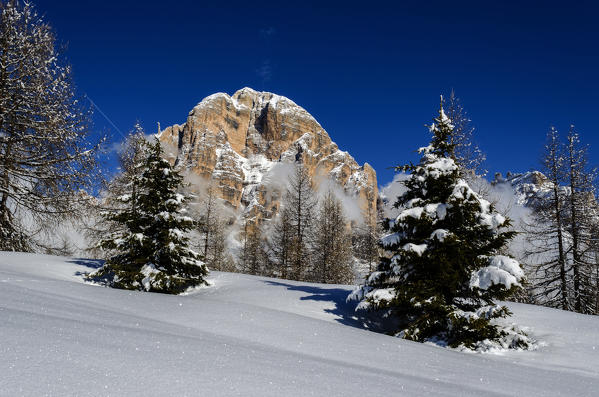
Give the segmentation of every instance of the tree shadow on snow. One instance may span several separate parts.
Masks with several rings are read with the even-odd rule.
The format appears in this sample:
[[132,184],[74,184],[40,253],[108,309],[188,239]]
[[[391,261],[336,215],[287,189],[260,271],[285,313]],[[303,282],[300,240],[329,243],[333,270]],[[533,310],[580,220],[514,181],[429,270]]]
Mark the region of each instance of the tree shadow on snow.
[[75,276],[87,276],[93,271],[98,269],[104,265],[105,260],[95,259],[77,258],[73,258],[67,262],[72,263],[91,269],[88,271],[79,271],[75,272]]
[[351,301],[347,302],[347,298],[351,292],[345,289],[332,287],[332,288],[302,285],[295,285],[282,282],[268,280],[264,280],[264,282],[271,285],[284,287],[291,291],[300,291],[310,294],[299,299],[306,300],[332,302],[336,307],[322,310],[336,316],[336,321],[342,324],[362,329],[375,330],[366,324],[371,324],[370,314],[360,311],[356,311],[357,302]]

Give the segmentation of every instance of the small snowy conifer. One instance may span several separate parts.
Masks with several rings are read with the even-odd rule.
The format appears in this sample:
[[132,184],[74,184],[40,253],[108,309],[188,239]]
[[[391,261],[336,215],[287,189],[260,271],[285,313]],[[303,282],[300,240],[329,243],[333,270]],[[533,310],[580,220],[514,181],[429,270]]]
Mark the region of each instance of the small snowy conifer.
[[[207,270],[197,253],[188,248],[188,239],[185,234],[193,227],[193,220],[186,215],[183,206],[186,197],[178,192],[182,183],[182,176],[163,158],[160,144],[158,140],[149,145],[147,155],[143,165],[143,172],[137,181],[136,206],[127,206],[120,212],[111,216],[111,220],[127,226],[124,231],[115,233],[102,243],[106,248],[117,250],[118,254],[109,259],[104,266],[93,277],[108,277],[112,286],[117,288],[142,290],[166,293],[180,293],[189,287],[204,284]],[[132,195],[127,194],[119,197],[125,204],[133,199]]]
[[402,210],[396,219],[386,221],[386,234],[381,240],[381,245],[390,255],[382,258],[377,270],[371,273],[364,284],[349,297],[361,301],[357,309],[382,310],[387,319],[393,321],[393,334],[414,341],[431,341],[456,347],[477,348],[497,342],[504,347],[525,346],[525,338],[519,334],[501,329],[490,320],[510,315],[508,308],[494,304],[494,299],[504,299],[517,290],[523,278],[523,271],[516,260],[498,253],[515,234],[506,230],[511,221],[496,212],[491,204],[471,189],[464,179],[464,173],[451,156],[453,145],[449,138],[453,128],[451,121],[440,107],[439,115],[429,128],[433,135],[431,145],[420,149],[422,158],[419,164],[399,168],[411,173],[405,184],[407,190],[394,205]]

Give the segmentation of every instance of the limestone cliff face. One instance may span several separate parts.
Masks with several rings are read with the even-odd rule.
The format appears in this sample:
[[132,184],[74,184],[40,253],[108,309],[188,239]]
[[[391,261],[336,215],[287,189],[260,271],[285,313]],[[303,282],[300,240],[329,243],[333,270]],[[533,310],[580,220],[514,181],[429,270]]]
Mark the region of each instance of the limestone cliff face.
[[160,132],[160,140],[177,147],[177,162],[185,165],[197,175],[213,180],[219,188],[221,197],[233,207],[251,211],[260,218],[271,218],[278,209],[280,193],[268,191],[262,178],[278,163],[303,163],[316,185],[324,177],[329,177],[339,183],[348,194],[355,197],[363,209],[369,201],[375,206],[378,195],[375,170],[367,163],[361,166],[347,152],[341,151],[317,121],[306,111],[287,98],[266,92],[259,92],[244,87],[231,96],[221,93],[209,96],[192,109],[184,125],[174,125]]

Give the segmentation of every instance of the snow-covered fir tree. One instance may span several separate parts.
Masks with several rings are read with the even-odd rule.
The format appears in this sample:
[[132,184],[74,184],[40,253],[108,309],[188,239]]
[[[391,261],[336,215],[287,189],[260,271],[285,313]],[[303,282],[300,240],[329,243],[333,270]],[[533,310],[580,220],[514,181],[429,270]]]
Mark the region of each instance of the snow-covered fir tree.
[[386,221],[387,234],[381,239],[381,245],[390,254],[381,259],[377,269],[369,275],[364,285],[356,289],[350,297],[360,301],[357,310],[380,310],[393,325],[392,332],[397,336],[416,341],[434,341],[456,347],[474,348],[497,344],[507,347],[526,346],[526,338],[515,331],[500,328],[493,320],[510,315],[508,309],[495,303],[495,299],[505,299],[518,289],[523,278],[523,272],[517,261],[499,253],[515,234],[508,230],[511,221],[496,212],[493,206],[470,188],[464,178],[464,173],[451,156],[454,144],[450,141],[453,125],[441,107],[438,116],[429,128],[433,136],[430,146],[419,149],[422,157],[418,164],[398,168],[411,173],[405,183],[407,190],[394,205],[402,210],[396,219]]
[[144,161],[143,172],[134,182],[137,186],[135,199],[130,193],[119,197],[124,204],[136,199],[136,206],[125,206],[121,212],[111,216],[111,220],[125,225],[125,231],[114,233],[102,243],[106,248],[119,251],[116,255],[107,260],[105,265],[91,277],[107,278],[110,285],[117,288],[142,290],[166,293],[179,293],[190,287],[204,284],[207,268],[196,253],[189,248],[186,234],[193,226],[193,220],[185,214],[185,196],[179,193],[183,178],[162,156],[160,142],[156,139],[153,144],[149,144],[147,156]]

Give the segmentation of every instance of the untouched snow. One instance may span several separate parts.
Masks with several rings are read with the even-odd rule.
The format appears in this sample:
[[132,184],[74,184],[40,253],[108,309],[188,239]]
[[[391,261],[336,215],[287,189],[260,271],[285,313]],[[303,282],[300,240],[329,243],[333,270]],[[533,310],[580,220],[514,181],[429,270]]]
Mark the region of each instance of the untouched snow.
[[235,274],[213,272],[209,278],[213,285],[180,297],[109,289],[83,283],[80,274],[92,270],[100,264],[94,261],[15,253],[0,253],[0,395],[14,396],[27,395],[106,395],[307,396],[376,395],[399,396],[501,396],[592,396],[599,390],[599,318],[521,304],[507,304],[515,314],[511,319],[545,343],[533,352],[505,352],[501,355],[463,353],[434,346],[419,344],[360,329],[353,315],[353,306],[344,302],[352,287],[301,283]]

